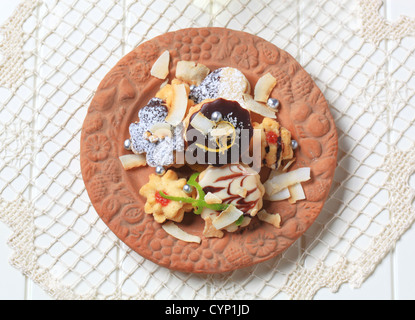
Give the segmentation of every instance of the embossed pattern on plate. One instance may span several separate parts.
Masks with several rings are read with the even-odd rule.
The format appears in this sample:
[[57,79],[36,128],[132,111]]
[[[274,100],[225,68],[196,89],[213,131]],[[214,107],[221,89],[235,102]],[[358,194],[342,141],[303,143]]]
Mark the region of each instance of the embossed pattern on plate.
[[[205,273],[217,273],[229,271],[259,263],[279,255],[299,238],[312,224],[320,212],[329,193],[336,166],[338,145],[336,128],[325,98],[310,76],[291,55],[259,37],[242,32],[221,28],[192,28],[167,33],[145,42],[121,59],[101,82],[91,103],[82,128],[81,145],[81,170],[88,194],[94,207],[101,218],[118,237],[137,253],[161,266],[186,272]],[[128,130],[129,124],[137,120],[138,112],[157,91],[163,81],[150,76],[151,66],[164,50],[169,50],[171,57],[169,78],[174,78],[176,63],[181,60],[193,60],[204,64],[212,70],[225,66],[237,68],[245,74],[253,87],[260,76],[269,72],[277,79],[277,84],[270,96],[281,101],[278,119],[282,125],[291,131],[293,138],[300,143],[295,155],[297,160],[292,168],[311,167],[312,179],[303,185],[307,199],[292,205],[286,201],[272,202],[264,201],[264,208],[270,212],[278,212],[282,219],[281,228],[277,229],[255,218],[247,228],[235,233],[228,233],[221,239],[215,238],[207,239],[202,237],[201,244],[188,243],[174,238],[166,233],[151,215],[145,214],[143,209],[145,201],[138,193],[142,185],[147,183],[149,174],[154,172],[154,168],[146,167],[124,172],[118,157],[129,152],[124,149],[123,142],[129,135]],[[188,232],[201,235],[203,228],[203,220],[189,212],[180,226]]]

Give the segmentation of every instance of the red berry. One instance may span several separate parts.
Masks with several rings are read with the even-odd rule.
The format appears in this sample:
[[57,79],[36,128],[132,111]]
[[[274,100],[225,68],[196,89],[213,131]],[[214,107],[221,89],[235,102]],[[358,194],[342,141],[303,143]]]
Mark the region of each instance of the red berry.
[[266,133],[266,139],[268,143],[275,144],[278,142],[278,134],[276,132],[272,131]]
[[[169,204],[170,200],[162,197],[158,191],[156,191],[155,196],[155,198],[156,202],[160,203],[163,206],[167,206]],[[163,193],[167,195],[165,192]]]

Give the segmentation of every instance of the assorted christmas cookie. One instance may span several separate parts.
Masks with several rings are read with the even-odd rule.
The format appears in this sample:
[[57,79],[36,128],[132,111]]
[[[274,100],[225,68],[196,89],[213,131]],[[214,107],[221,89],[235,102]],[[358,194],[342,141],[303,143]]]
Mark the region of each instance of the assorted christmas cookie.
[[81,170],[92,203],[102,219],[121,240],[144,257],[162,266],[186,272],[214,273],[235,270],[275,257],[296,241],[315,220],[328,194],[336,165],[337,147],[336,129],[324,97],[311,78],[289,54],[260,38],[241,32],[220,28],[199,28],[172,32],[143,43],[117,63],[100,84],[87,113],[81,136]]
[[[273,202],[291,198],[291,192],[297,191],[305,180],[294,179],[282,190],[276,190],[269,181],[267,190],[262,183],[260,176],[260,168],[255,169],[243,162],[243,156],[253,153],[257,143],[261,166],[271,169],[284,177],[287,168],[295,162],[291,133],[278,122],[277,117],[278,107],[276,101],[269,99],[269,95],[275,84],[275,79],[270,73],[260,78],[255,86],[254,96],[251,95],[251,85],[242,72],[235,68],[226,67],[217,69],[211,72],[205,65],[186,61],[178,61],[175,75],[171,83],[165,82],[148,104],[140,109],[137,121],[130,125],[129,149],[137,156],[145,157],[148,166],[156,167],[156,174],[150,174],[149,181],[139,191],[146,199],[145,212],[153,214],[155,221],[162,223],[169,221],[181,223],[185,212],[193,212],[205,221],[204,237],[223,237],[224,232],[234,232],[247,227],[263,206],[264,197]],[[198,166],[203,168],[187,178],[178,179],[175,169],[187,165],[191,168]],[[162,70],[167,63],[164,53],[155,63],[156,76],[168,77]],[[177,152],[182,152],[182,163],[177,163]],[[253,121],[253,114],[263,119],[260,123]],[[258,132],[259,139],[253,141],[254,129]],[[282,192],[286,198],[281,197]]]

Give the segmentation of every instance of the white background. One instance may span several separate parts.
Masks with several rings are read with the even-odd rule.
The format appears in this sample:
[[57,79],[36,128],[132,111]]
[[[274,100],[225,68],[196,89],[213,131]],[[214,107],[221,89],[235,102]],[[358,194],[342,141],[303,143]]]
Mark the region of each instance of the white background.
[[[375,270],[373,274],[366,280],[360,288],[352,288],[347,284],[341,285],[339,292],[333,293],[327,289],[321,289],[314,298],[317,299],[380,299],[384,300],[403,299],[415,299],[415,225],[408,230],[397,244],[395,249],[389,254]],[[7,240],[11,235],[11,231],[0,221],[0,299],[38,300],[51,299],[50,296],[18,270],[11,266],[8,262],[8,260],[13,251],[7,245]],[[387,8],[386,17],[392,21],[396,20],[403,14],[411,17],[415,17],[415,0],[386,0],[387,4]],[[19,1],[17,0],[0,0],[0,25],[12,14]],[[412,178],[411,184],[415,189],[415,183]]]

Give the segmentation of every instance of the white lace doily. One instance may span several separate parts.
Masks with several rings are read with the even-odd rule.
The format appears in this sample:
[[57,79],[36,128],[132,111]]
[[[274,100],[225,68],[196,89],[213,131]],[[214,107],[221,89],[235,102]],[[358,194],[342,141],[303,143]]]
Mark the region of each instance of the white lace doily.
[[[294,299],[311,299],[322,286],[336,291],[343,282],[359,287],[414,221],[413,192],[407,181],[415,169],[415,76],[415,21],[406,17],[391,23],[380,15],[381,0],[321,0],[315,1],[249,0],[144,0],[139,2],[131,0],[24,0],[11,18],[0,30],[0,102],[0,219],[14,231],[9,243],[15,251],[10,262],[57,299],[231,299],[275,299],[282,296]],[[184,28],[218,26],[245,31],[260,36],[292,54],[312,76],[327,98],[338,129],[339,139],[338,166],[330,196],[315,224],[282,256],[252,267],[225,274],[204,276],[170,271],[145,260],[122,243],[107,229],[90,204],[80,172],[79,150],[81,126],[89,103],[101,79],[119,59],[143,41],[166,32]]]

